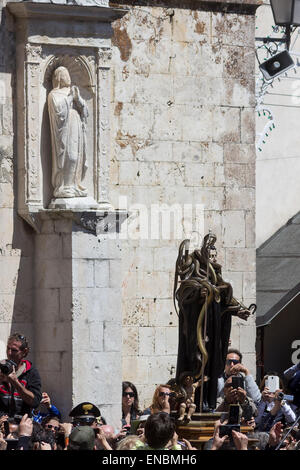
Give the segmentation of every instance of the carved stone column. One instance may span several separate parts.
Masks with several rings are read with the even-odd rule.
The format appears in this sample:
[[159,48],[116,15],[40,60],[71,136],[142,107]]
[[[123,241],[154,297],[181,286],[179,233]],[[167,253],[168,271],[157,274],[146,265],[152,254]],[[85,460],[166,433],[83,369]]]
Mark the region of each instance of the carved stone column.
[[[82,401],[91,401],[99,407],[110,424],[119,426],[121,411],[122,352],[121,289],[120,271],[121,249],[117,235],[126,213],[114,210],[109,200],[110,128],[110,73],[112,22],[125,14],[126,10],[108,8],[108,0],[86,0],[79,3],[11,2],[6,5],[14,17],[17,45],[17,75],[16,80],[18,188],[18,213],[34,228],[34,310],[33,314],[35,362],[41,374],[43,386],[66,419],[74,405]],[[55,197],[53,176],[54,148],[57,143],[59,148],[56,157],[66,144],[72,146],[74,133],[61,138],[60,128],[53,140],[48,103],[49,94],[55,86],[53,79],[54,71],[60,67],[67,70],[71,81],[69,89],[64,85],[66,125],[62,132],[69,132],[68,116],[72,110],[75,122],[80,124],[78,132],[79,138],[85,137],[84,148],[87,167],[82,183],[86,188],[86,194],[79,197]],[[80,108],[83,102],[86,110],[84,123]],[[69,158],[72,150],[63,157]]]

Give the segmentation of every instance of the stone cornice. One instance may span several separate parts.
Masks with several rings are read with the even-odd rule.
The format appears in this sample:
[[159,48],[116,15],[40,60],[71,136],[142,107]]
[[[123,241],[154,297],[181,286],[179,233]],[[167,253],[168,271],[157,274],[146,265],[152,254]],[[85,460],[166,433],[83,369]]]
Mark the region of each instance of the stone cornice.
[[19,18],[32,18],[37,19],[41,18],[45,19],[58,21],[60,20],[64,21],[68,19],[84,21],[103,22],[110,23],[123,17],[127,10],[119,9],[95,6],[85,6],[47,3],[29,2],[7,2],[7,9],[15,16]]
[[110,6],[116,8],[121,8],[125,6],[130,6],[135,7],[141,6],[156,7],[173,8],[197,10],[219,12],[249,14],[254,14],[256,10],[263,2],[263,0],[190,0],[123,0],[119,1],[110,1]]

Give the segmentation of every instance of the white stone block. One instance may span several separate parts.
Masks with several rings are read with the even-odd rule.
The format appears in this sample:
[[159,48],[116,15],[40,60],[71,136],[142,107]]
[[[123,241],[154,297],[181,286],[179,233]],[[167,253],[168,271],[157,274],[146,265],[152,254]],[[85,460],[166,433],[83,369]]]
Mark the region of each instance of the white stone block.
[[254,272],[244,272],[243,277],[243,298],[255,298],[256,296],[256,273]]
[[73,258],[98,259],[120,259],[121,255],[121,244],[116,237],[116,239],[110,239],[104,235],[98,235],[98,237],[93,234],[89,233],[78,232],[74,232],[72,236],[72,254]]
[[88,287],[92,287],[95,285],[94,262],[93,260],[83,260],[78,259],[73,261],[72,266],[72,281],[73,287],[78,288]]
[[212,136],[214,141],[219,142],[235,142],[240,140],[240,108],[220,107],[215,107],[212,116]]
[[122,298],[123,300],[135,298],[137,297],[137,290],[138,276],[136,270],[132,271],[128,271],[123,275],[122,290]]
[[206,36],[210,34],[210,12],[198,11],[193,11],[189,12],[183,9],[176,9],[173,21],[173,32],[175,41],[186,42],[195,42],[204,41]]
[[95,287],[109,287],[110,285],[110,261],[108,260],[95,260]]
[[240,328],[240,342],[241,352],[246,353],[253,353],[255,350],[256,332],[256,329],[249,325],[241,325]]
[[248,144],[246,143],[241,144],[237,141],[238,142],[226,142],[224,145],[224,159],[225,163],[254,163],[256,156],[254,144],[252,142]]
[[246,249],[240,248],[226,248],[226,266],[232,271],[245,271],[254,272],[256,263],[256,254],[254,249],[244,248]]
[[178,352],[178,331],[176,327],[168,327],[165,332],[166,338],[166,354],[169,356],[176,356]]
[[154,301],[150,301],[149,312],[149,326],[162,327],[170,327],[178,325],[178,317],[175,311],[175,308],[173,304],[173,299],[169,298],[170,299],[162,299],[158,298]]
[[239,188],[237,192],[237,187],[229,187],[225,188],[226,205],[226,209],[235,210],[253,210],[255,206],[255,188]]
[[245,218],[244,211],[224,211],[222,215],[222,222],[223,230],[222,237],[223,243],[225,247],[245,247]]
[[[182,140],[201,141],[208,141],[212,140],[213,132],[213,123],[215,112],[210,107],[204,106],[192,106],[185,105],[181,106],[178,106],[178,116],[179,124],[181,128],[182,132]],[[219,139],[215,138],[213,139],[216,141]]]
[[146,104],[141,105],[137,104],[131,104],[124,103],[120,117],[120,123],[119,128],[120,136],[130,136],[135,138],[144,139],[150,138],[149,132],[151,128],[151,122],[153,119],[153,112],[152,105]]
[[170,283],[169,276],[167,272],[138,272],[137,283],[137,287],[139,292],[141,292],[144,298],[168,298],[170,295]]
[[0,256],[0,293],[7,294],[14,294],[17,287],[19,276],[20,278],[20,266],[21,260],[17,257],[8,257]]
[[109,287],[119,289],[122,283],[122,268],[121,261],[119,260],[110,260],[109,265]]
[[173,157],[172,156],[172,142],[150,141],[142,141],[142,145],[138,146],[135,155],[138,161],[155,161],[157,162],[172,161]]
[[150,138],[160,140],[174,141],[181,140],[182,136],[181,121],[182,106],[175,106],[177,105],[168,106],[167,103],[164,105],[155,105],[153,112],[153,126],[151,126],[151,131]]
[[135,79],[135,87],[134,102],[144,104],[166,104],[174,101],[173,94],[173,85],[170,80],[170,76],[166,74],[156,74],[152,73],[151,75],[146,77],[142,75]]
[[[130,326],[153,326],[153,324],[149,322],[149,300],[143,299],[144,300],[136,299],[126,299],[122,301],[123,319],[123,328],[126,328],[126,325]],[[124,339],[127,334],[125,329]],[[133,334],[137,335],[136,333]]]
[[246,233],[246,247],[249,248],[255,248],[256,246],[256,235],[255,212],[254,210],[250,210],[245,212],[245,227]]
[[91,351],[98,351],[102,352],[104,349],[104,322],[90,321],[88,325],[89,333],[89,342],[88,347],[89,347]]
[[176,356],[157,356],[148,359],[148,363],[149,383],[154,384],[163,384],[169,380],[171,374],[170,373],[171,369],[173,371],[176,366],[177,359]]
[[122,328],[122,335],[123,339],[122,343],[123,345],[122,349],[122,353],[124,357],[132,356],[136,356],[138,355],[139,345],[139,329],[141,329],[137,326],[125,326],[125,324]]
[[242,272],[238,272],[228,271],[223,270],[222,272],[222,276],[225,281],[230,283],[232,285],[233,289],[233,295],[236,299],[241,301],[243,297],[243,274]]
[[129,357],[123,356],[123,367],[122,365],[123,375],[124,379],[136,384],[137,383],[144,384],[153,383],[149,376],[149,357],[145,356],[146,357],[128,356]]
[[[236,46],[248,46],[252,47],[253,43],[254,31],[255,26],[254,17],[250,19],[249,15],[243,15],[216,13],[212,13],[212,35],[216,42],[221,43],[225,45]],[[230,34],[227,33],[230,31]]]
[[210,186],[214,186],[215,173],[214,170],[214,165],[209,164],[187,163],[185,165],[185,181],[187,186],[205,187]]
[[72,311],[74,320],[87,315],[90,321],[117,321],[121,316],[121,298],[119,289],[103,288],[97,288],[79,289],[80,288],[73,290]]
[[0,322],[6,322],[11,323],[12,321],[26,323],[26,322],[30,323],[32,322],[33,304],[32,294],[29,290],[28,294],[24,293],[20,294],[1,294],[0,299]]
[[104,350],[107,352],[117,352],[121,353],[122,349],[122,325],[121,321],[118,322],[106,321],[103,324],[103,328]]
[[140,328],[139,329],[139,349],[138,353],[139,357],[144,356],[151,356],[154,354],[155,336],[155,329],[151,327],[142,327]]
[[177,247],[169,246],[171,247],[154,248],[154,270],[161,271],[171,271],[171,272],[175,271],[175,265],[177,258],[178,254],[178,250]]

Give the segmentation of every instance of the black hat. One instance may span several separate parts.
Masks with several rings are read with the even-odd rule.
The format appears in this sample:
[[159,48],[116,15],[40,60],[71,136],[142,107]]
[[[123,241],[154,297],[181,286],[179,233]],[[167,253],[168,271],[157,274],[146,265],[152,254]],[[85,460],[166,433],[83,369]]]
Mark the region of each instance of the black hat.
[[88,421],[92,419],[94,420],[97,417],[101,416],[100,410],[93,404],[89,402],[82,402],[72,409],[69,415],[71,417],[84,420],[84,421]]

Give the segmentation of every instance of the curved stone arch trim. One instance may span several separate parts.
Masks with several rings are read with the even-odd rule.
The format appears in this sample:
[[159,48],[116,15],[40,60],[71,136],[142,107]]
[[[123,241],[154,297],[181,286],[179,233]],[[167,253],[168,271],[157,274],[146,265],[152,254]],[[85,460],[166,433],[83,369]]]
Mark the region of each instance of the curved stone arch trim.
[[64,66],[68,69],[71,79],[72,83],[80,84],[83,88],[88,89],[94,96],[95,92],[95,83],[94,74],[92,70],[88,60],[84,57],[79,55],[62,54],[57,56],[53,54],[47,61],[44,68],[44,77],[43,84],[46,89],[49,90],[52,88],[52,75],[55,69],[60,66]]

